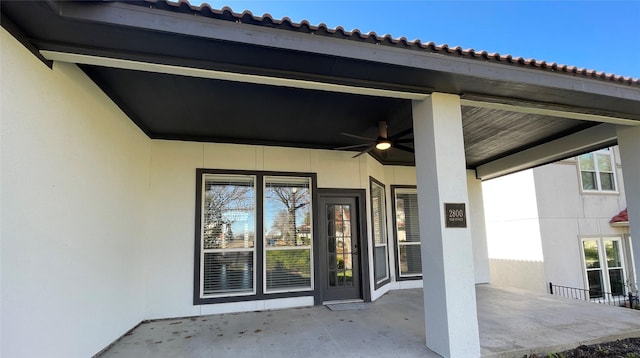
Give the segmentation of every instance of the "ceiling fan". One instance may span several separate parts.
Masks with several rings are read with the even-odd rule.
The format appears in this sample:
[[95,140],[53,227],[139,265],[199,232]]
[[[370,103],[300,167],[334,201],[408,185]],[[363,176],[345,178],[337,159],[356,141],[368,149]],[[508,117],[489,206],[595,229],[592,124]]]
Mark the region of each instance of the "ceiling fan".
[[379,133],[377,138],[369,138],[348,133],[343,132],[339,133],[344,136],[366,141],[367,143],[346,146],[335,148],[337,150],[346,150],[350,149],[363,148],[363,150],[354,156],[352,157],[355,158],[369,152],[375,148],[383,151],[392,148],[402,150],[407,152],[414,153],[414,149],[400,143],[409,143],[413,142],[413,138],[402,138],[414,132],[413,131],[412,127],[388,137],[387,129],[387,125],[386,121],[378,121],[378,129]]

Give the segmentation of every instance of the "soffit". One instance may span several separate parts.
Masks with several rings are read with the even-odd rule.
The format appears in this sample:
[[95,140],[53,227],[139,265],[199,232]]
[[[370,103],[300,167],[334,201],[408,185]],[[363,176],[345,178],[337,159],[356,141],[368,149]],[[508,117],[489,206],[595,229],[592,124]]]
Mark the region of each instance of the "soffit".
[[[427,53],[428,66],[419,67],[362,59],[355,56],[339,56],[260,44],[188,35],[134,26],[120,26],[98,21],[83,21],[73,17],[58,16],[63,12],[57,3],[37,2],[16,3],[1,2],[3,16],[15,23],[29,44],[40,50],[50,50],[197,68],[423,93],[435,91],[458,94],[464,99],[497,101],[503,103],[551,108],[640,120],[640,92],[637,80],[522,60],[412,42],[325,28],[245,14],[233,14],[228,10],[212,11],[206,7],[194,8],[184,3],[151,2],[149,11],[206,16],[213,23],[241,22],[239,32],[248,26],[304,36],[305,41],[326,45],[326,37],[340,45],[358,43],[401,49],[406,56]],[[112,68],[92,65],[81,65],[82,69],[152,138],[176,139],[290,146],[326,149],[360,143],[338,134],[345,132],[375,138],[377,121],[387,120],[391,135],[411,126],[411,104],[408,100],[280,87]],[[462,107],[467,164],[470,168],[550,140],[582,130],[598,123],[470,106]],[[385,164],[413,165],[413,155],[397,150],[379,152],[374,150],[371,154]],[[124,4],[65,4],[61,6],[80,6],[81,11],[101,13],[113,9],[120,14],[136,14]],[[544,81],[534,84],[516,80],[504,80],[501,69],[523,71],[512,73],[531,79],[540,73],[565,86],[545,86]],[[459,68],[476,68],[474,75],[466,75]],[[564,87],[579,85],[589,90],[568,90]],[[450,63],[452,68],[448,72],[436,66]],[[579,82],[562,83],[562,80],[582,78]]]

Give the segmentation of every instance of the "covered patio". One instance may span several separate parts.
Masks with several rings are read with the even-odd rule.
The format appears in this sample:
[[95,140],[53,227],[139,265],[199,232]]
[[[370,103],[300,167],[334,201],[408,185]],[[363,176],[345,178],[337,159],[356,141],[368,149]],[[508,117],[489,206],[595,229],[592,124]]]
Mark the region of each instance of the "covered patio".
[[[393,291],[371,304],[345,304],[332,310],[324,306],[170,319],[144,322],[98,356],[102,358],[133,357],[327,357],[332,356],[355,357],[439,357],[425,346],[424,336],[422,289]],[[526,354],[545,354],[574,348],[582,344],[590,344],[640,336],[640,311],[567,299],[510,288],[478,284],[476,291],[481,351],[482,357],[520,357]]]
[[[328,27],[190,4],[186,1],[78,2],[52,1],[0,2],[2,62],[2,355],[84,357],[94,355],[141,321],[170,318],[141,326],[107,353],[125,356],[196,356],[229,351],[232,356],[323,356],[334,353],[378,355],[426,353],[427,347],[443,357],[465,357],[554,347],[635,332],[635,312],[624,311],[612,319],[613,309],[593,306],[478,286],[491,281],[483,212],[481,181],[617,144],[625,163],[625,181],[640,183],[640,83],[637,79],[509,56]],[[626,188],[631,232],[640,223],[640,186]],[[337,300],[357,300],[371,308],[353,311],[328,311],[322,304]],[[318,307],[232,315],[225,313],[312,306]],[[640,243],[634,243],[636,257],[640,257]],[[613,321],[611,332],[601,326]],[[143,351],[117,353],[124,348]],[[422,287],[423,291],[395,292]]]

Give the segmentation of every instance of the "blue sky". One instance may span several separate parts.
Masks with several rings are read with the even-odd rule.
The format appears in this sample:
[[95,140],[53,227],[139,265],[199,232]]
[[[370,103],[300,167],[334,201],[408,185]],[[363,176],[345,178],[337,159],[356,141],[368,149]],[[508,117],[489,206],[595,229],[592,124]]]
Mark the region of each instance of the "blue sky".
[[[362,0],[336,1],[297,0],[273,1],[207,0],[215,8],[230,7],[236,12],[250,10],[254,15],[271,14],[274,18],[290,17],[295,23],[305,19],[314,25],[324,23],[331,27],[341,26],[348,30],[359,29],[364,32],[374,31],[379,35],[390,34],[394,37],[406,37],[410,40],[418,39],[422,41],[513,55],[580,67],[631,77],[640,78],[640,0],[630,1],[420,1],[366,1]],[[200,0],[191,0],[191,4],[201,4]]]

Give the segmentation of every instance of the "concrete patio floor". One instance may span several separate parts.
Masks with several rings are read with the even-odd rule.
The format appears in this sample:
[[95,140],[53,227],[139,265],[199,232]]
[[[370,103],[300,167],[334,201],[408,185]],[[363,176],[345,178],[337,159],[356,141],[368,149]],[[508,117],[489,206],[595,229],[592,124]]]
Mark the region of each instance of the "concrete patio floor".
[[[333,311],[323,306],[281,310],[204,316],[153,321],[143,323],[100,355],[101,358],[124,357],[314,357],[439,357],[425,347],[424,324],[421,289],[390,291],[378,300],[359,310]],[[476,287],[481,350],[482,357],[521,357],[525,354],[534,353],[540,354],[574,348],[581,344],[589,344],[631,337],[640,337],[640,311],[585,302],[509,288],[480,285]]]

